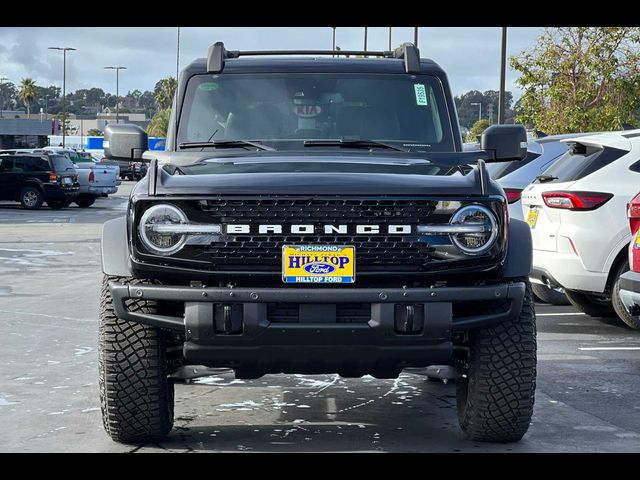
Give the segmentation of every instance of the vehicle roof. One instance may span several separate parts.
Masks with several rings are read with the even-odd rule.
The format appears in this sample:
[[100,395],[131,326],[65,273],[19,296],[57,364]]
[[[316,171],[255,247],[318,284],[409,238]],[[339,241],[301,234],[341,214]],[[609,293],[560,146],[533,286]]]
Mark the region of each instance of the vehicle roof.
[[[224,68],[221,73],[233,73],[286,72],[315,72],[320,71],[324,72],[375,73],[397,73],[406,74],[403,59],[370,57],[366,58],[350,58],[318,56],[302,56],[245,56],[237,58],[226,58]],[[437,63],[430,59],[421,58],[420,62],[421,68],[421,73],[445,75],[444,71]],[[185,67],[184,71],[190,75],[198,73],[207,73],[207,60],[203,58],[198,58]]]

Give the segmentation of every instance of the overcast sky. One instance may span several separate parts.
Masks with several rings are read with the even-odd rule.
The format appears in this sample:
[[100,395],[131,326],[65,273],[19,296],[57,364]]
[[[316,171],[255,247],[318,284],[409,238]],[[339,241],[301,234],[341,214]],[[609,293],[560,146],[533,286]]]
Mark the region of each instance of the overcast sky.
[[[41,86],[62,85],[62,52],[47,50],[49,46],[74,47],[78,50],[67,54],[67,92],[96,86],[115,94],[115,72],[102,69],[108,65],[126,66],[128,70],[120,72],[120,95],[132,90],[151,90],[160,78],[176,74],[176,28],[164,27],[120,28],[112,27],[0,27],[0,77],[6,77],[17,85],[23,77],[31,76]],[[421,27],[419,41],[421,56],[432,58],[447,71],[455,95],[474,89],[482,91],[499,88],[500,40],[500,27]],[[180,62],[181,67],[195,58],[205,56],[209,44],[221,40],[231,49],[331,49],[332,32],[330,27],[305,28],[287,27],[240,28],[236,27],[181,27]],[[533,27],[521,28],[511,27],[508,36],[508,55],[516,54],[533,45],[541,29]],[[344,49],[363,49],[363,27],[337,27],[337,45]],[[369,46],[370,50],[387,50],[387,27],[369,27]],[[404,41],[413,41],[413,27],[394,27],[392,37],[393,47]],[[512,90],[516,99],[520,95],[513,82],[517,77],[515,72],[507,70],[507,89]]]

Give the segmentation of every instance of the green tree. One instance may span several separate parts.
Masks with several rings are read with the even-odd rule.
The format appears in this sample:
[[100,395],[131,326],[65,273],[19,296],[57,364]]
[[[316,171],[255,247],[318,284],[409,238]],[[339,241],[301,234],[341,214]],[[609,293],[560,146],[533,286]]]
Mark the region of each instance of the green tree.
[[37,96],[38,92],[37,87],[35,81],[31,78],[22,78],[20,88],[17,94],[18,98],[20,98],[24,104],[27,110],[28,119],[30,117],[30,108],[33,101]]
[[164,109],[166,110],[161,110],[156,113],[151,120],[147,128],[147,132],[150,136],[155,137],[166,137],[168,128],[171,109]]
[[175,77],[170,77],[160,80],[156,85],[154,91],[155,97],[155,101],[159,110],[165,110],[171,107],[171,105],[175,91],[177,87],[177,83]]
[[486,119],[482,119],[475,122],[472,127],[469,131],[467,135],[465,140],[470,143],[477,142],[479,137],[485,129],[490,126],[490,121]]
[[520,113],[516,119],[548,134],[620,129],[623,122],[633,123],[634,113],[640,105],[640,27],[563,27],[545,29],[532,49],[510,59],[511,67],[521,73],[516,83],[524,90],[519,103]]

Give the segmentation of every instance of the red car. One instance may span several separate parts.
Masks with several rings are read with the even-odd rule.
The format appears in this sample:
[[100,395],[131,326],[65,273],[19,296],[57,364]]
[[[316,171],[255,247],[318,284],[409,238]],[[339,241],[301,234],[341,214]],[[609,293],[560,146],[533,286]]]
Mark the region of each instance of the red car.
[[630,271],[622,275],[619,284],[619,297],[625,310],[632,316],[627,323],[631,327],[635,329],[640,329],[640,192],[627,205],[627,210],[632,237],[629,247],[629,259]]

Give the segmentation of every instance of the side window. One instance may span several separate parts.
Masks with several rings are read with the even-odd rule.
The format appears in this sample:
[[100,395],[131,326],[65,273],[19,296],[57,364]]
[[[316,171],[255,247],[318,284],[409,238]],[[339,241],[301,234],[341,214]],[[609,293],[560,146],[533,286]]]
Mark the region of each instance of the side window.
[[15,159],[6,157],[4,158],[0,157],[0,172],[8,172],[12,171],[14,162],[14,160]]
[[32,157],[32,158],[25,159],[27,163],[27,171],[38,172],[46,171],[50,170],[48,161],[42,158],[37,158]]
[[25,159],[22,157],[15,157],[14,162],[14,164],[12,170],[14,172],[22,172],[26,171],[25,164]]

